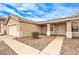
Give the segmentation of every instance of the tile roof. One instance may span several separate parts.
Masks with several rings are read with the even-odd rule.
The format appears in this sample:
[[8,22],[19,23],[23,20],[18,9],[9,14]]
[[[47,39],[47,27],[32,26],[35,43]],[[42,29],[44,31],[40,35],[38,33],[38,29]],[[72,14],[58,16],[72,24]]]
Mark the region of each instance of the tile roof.
[[69,21],[76,19],[79,19],[79,16],[73,16],[61,18],[55,19],[44,21],[35,21],[24,18],[13,14],[8,15],[10,16],[14,16],[17,17],[20,22],[25,22],[37,24],[43,24],[52,23],[56,23]]

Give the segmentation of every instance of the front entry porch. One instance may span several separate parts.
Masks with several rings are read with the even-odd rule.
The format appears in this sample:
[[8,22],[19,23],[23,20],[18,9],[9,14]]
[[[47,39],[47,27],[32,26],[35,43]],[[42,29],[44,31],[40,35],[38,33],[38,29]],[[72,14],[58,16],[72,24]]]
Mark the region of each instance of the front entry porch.
[[47,31],[46,32],[47,36],[56,35],[63,35],[67,37],[65,38],[72,38],[72,22],[68,21],[70,22],[68,22],[57,24],[52,24],[54,25],[50,24],[45,24],[48,26],[46,27]]

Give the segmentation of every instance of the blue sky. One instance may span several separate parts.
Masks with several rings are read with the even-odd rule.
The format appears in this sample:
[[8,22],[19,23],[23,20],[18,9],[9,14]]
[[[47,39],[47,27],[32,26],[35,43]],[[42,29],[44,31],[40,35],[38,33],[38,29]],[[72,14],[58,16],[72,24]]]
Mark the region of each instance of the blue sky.
[[0,14],[6,16],[10,15],[8,14],[13,14],[23,17],[30,19],[32,19],[38,21],[42,21],[43,19],[43,21],[47,19],[51,19],[62,18],[63,17],[75,15],[77,12],[78,14],[79,8],[79,4],[77,3],[0,3]]

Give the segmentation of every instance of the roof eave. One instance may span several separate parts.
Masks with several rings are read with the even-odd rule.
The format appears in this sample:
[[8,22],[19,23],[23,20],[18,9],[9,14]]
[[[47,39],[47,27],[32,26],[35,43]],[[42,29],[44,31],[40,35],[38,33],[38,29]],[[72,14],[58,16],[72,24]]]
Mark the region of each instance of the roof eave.
[[67,18],[56,20],[51,20],[42,22],[38,22],[38,24],[43,24],[54,23],[59,23],[64,22],[62,23],[74,20],[79,19],[79,15],[78,17]]

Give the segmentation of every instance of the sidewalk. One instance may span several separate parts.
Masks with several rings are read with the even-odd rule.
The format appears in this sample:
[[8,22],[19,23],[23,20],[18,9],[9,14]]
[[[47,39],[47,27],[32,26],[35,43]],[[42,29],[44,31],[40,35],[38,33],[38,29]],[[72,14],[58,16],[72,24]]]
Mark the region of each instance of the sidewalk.
[[59,55],[60,53],[61,48],[63,41],[65,37],[59,36],[57,36],[55,40],[54,38],[54,41],[53,41],[45,48],[43,50],[39,55]]
[[29,55],[33,54],[34,55],[39,53],[40,51],[36,49],[22,43],[18,41],[14,40],[10,37],[6,35],[7,36],[4,36],[0,37],[3,41],[11,47],[17,54],[22,55]]

